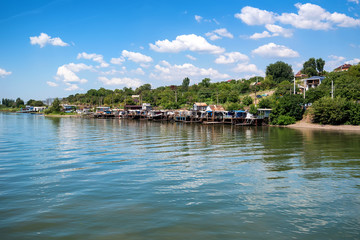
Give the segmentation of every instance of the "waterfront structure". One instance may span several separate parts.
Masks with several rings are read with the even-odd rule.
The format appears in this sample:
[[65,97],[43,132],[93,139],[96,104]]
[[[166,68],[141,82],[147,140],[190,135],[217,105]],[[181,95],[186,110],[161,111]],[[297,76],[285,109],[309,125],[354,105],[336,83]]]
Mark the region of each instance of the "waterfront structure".
[[193,108],[193,110],[198,111],[205,111],[208,105],[207,104],[202,102],[203,103],[199,102],[195,102],[197,103],[194,103]]

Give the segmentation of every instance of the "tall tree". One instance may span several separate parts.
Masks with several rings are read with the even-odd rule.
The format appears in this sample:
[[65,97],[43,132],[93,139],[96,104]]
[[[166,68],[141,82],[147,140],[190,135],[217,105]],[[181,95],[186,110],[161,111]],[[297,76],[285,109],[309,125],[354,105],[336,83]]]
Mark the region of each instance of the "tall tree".
[[325,61],[321,58],[320,58],[316,60],[316,64],[317,70],[320,74],[323,73],[325,64]]
[[293,71],[291,66],[290,65],[286,63],[281,61],[277,61],[276,63],[271,64],[267,66],[266,71],[266,75],[267,77],[272,76],[274,82],[279,83],[287,80],[288,81],[292,81],[294,77]]
[[187,91],[190,83],[190,79],[187,77],[183,79],[182,85],[182,89],[183,91]]

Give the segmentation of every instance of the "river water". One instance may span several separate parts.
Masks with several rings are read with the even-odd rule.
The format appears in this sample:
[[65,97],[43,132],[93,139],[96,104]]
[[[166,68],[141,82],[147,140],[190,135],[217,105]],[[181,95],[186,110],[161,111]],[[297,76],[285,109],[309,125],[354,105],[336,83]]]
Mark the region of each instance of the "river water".
[[195,124],[165,123],[130,120],[114,120],[63,118],[47,118],[42,116],[27,114],[0,113],[0,239],[208,239],[360,239],[360,134],[329,131],[304,130],[270,127],[207,126]]

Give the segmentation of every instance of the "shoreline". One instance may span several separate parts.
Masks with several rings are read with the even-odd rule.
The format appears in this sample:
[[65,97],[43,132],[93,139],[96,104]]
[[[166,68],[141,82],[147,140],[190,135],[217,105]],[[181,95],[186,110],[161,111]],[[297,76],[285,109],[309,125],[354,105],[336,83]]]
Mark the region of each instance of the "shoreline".
[[360,126],[350,125],[324,125],[312,123],[304,122],[305,121],[300,121],[290,125],[284,126],[288,128],[299,129],[311,129],[322,130],[341,131],[352,131],[358,133],[360,133]]

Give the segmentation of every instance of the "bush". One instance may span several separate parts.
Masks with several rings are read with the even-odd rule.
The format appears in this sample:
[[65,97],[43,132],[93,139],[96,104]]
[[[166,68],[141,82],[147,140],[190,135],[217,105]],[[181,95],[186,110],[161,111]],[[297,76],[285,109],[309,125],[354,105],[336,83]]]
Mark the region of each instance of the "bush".
[[249,96],[245,96],[242,100],[242,103],[246,106],[248,106],[253,103],[253,99]]
[[293,124],[297,121],[296,120],[294,117],[283,115],[282,115],[278,117],[277,120],[276,124],[279,125],[288,125]]
[[323,97],[317,101],[312,105],[313,111],[313,122],[315,123],[326,124],[336,125],[343,124],[349,120],[349,112],[351,103],[346,100],[346,99],[338,97],[333,99],[330,97]]
[[303,97],[300,95],[286,95],[282,97],[281,96],[274,108],[270,116],[271,116],[272,122],[277,125],[277,119],[281,116],[287,116],[292,117],[296,120],[301,120],[303,115],[304,111],[303,105],[304,101]]
[[225,106],[226,111],[239,110],[241,107],[242,106],[238,103],[227,103]]

